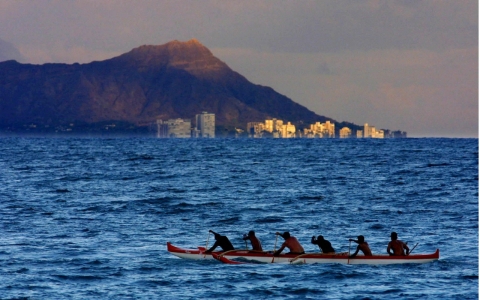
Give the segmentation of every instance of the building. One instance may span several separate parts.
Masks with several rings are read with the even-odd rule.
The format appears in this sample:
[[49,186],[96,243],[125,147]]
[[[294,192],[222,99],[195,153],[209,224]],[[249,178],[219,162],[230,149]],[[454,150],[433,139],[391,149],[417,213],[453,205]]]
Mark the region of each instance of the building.
[[263,131],[265,131],[265,124],[260,122],[251,122],[247,123],[247,128],[248,136],[250,137],[257,138],[261,138],[263,135]]
[[343,127],[339,132],[339,137],[342,138],[350,138],[352,133],[352,130],[351,129],[347,127]]
[[407,132],[401,131],[396,131],[384,130],[384,134],[385,138],[407,138]]
[[357,130],[357,132],[356,137],[359,138],[363,138],[363,130]]
[[331,121],[326,121],[325,126],[325,130],[324,132],[326,136],[324,137],[333,138],[335,137],[335,124],[330,122]]
[[215,136],[215,114],[206,112],[202,112],[201,114],[197,114],[196,117],[196,124],[195,137],[210,138],[214,138]]
[[324,123],[316,122],[315,124],[311,124],[309,128],[305,128],[304,131],[304,136],[310,138],[334,138],[335,136],[335,124],[330,122],[331,121],[327,121]]
[[296,132],[296,127],[290,121],[285,124],[283,120],[274,119],[270,119],[263,122],[251,122],[247,123],[247,131],[249,137],[258,138],[272,137],[275,138],[334,138],[387,138],[391,137],[399,138],[408,136],[406,132],[398,131],[390,132],[389,130],[379,129],[377,130],[375,127],[365,123],[362,130],[353,130],[348,127],[344,127],[338,131],[338,137],[335,132],[335,123],[328,121],[324,123],[317,122]]
[[385,137],[384,132],[383,130],[376,130],[374,135],[373,138],[379,138],[383,139]]
[[282,125],[281,129],[280,134],[282,138],[293,138],[295,137],[296,129],[295,125],[294,125],[289,122],[286,123],[288,124]]
[[283,120],[279,120],[274,118],[274,119],[269,120],[265,120],[265,128],[264,130],[271,133],[276,132],[274,131],[280,132],[282,129],[283,124]]
[[363,137],[366,138],[372,138],[375,131],[375,127],[373,126],[369,126],[368,123],[366,123],[364,124]]
[[191,138],[191,121],[188,119],[183,119],[177,118],[179,119],[172,119],[165,121],[163,121],[160,119],[157,120],[157,137],[162,138]]
[[[366,123],[364,124],[363,137],[366,138],[385,138],[385,134],[384,130],[378,130],[373,126],[368,125],[368,123]],[[358,133],[359,131],[357,131],[357,138],[359,134]]]

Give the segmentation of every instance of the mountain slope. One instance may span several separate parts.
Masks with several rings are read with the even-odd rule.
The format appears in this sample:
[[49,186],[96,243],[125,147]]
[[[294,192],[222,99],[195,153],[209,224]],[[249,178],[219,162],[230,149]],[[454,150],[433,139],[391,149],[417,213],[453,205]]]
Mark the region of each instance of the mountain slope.
[[141,46],[117,57],[103,61],[84,64],[50,64],[38,65],[22,64],[12,61],[0,63],[0,127],[31,123],[43,125],[55,125],[78,122],[93,123],[112,121],[122,121],[142,126],[152,123],[158,118],[164,119],[175,118],[194,118],[195,114],[205,111],[216,113],[216,124],[228,127],[236,126],[244,128],[247,122],[263,121],[267,118],[277,118],[297,123],[306,122],[324,121],[328,118],[318,115],[268,87],[253,84],[241,75],[233,71],[196,40],[185,42],[173,41],[161,46]]

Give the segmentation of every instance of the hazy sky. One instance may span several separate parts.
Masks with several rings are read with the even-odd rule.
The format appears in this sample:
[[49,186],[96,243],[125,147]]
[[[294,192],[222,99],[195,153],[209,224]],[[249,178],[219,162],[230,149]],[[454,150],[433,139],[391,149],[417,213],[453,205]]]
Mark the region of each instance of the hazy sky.
[[5,0],[0,2],[0,38],[14,44],[29,63],[59,62],[87,62],[110,58],[145,44],[164,44],[172,40],[186,41],[195,37],[219,58],[252,82],[270,87],[319,114],[341,121],[349,121],[361,125],[365,123],[381,128],[407,131],[410,137],[478,137],[478,4],[476,0],[290,0],[227,1],[223,0],[162,1],[156,0],[82,0]]

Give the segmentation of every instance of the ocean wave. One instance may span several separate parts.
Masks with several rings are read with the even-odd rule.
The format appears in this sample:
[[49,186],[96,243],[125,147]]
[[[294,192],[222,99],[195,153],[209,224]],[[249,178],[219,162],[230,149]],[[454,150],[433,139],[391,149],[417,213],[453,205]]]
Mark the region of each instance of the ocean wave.
[[253,222],[261,224],[275,223],[279,223],[284,222],[284,220],[283,218],[275,217],[264,217],[266,218],[257,219]]
[[385,227],[384,225],[380,224],[376,223],[378,224],[374,224],[370,226],[369,225],[369,229],[378,230],[384,229]]
[[324,200],[324,196],[320,195],[303,195],[298,198],[300,200]]
[[50,275],[59,279],[71,281],[93,281],[106,279],[108,277],[103,276],[93,275],[70,275],[56,274]]
[[441,167],[448,166],[451,164],[447,163],[429,163],[425,166],[428,167]]
[[126,161],[131,161],[148,160],[152,160],[156,159],[152,156],[148,155],[137,155],[139,156],[135,156],[127,158]]

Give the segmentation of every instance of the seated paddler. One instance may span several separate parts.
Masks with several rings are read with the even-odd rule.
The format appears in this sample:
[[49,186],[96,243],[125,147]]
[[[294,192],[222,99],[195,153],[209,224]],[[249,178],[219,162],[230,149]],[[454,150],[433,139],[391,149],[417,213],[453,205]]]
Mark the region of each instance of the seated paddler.
[[204,252],[206,253],[210,253],[218,247],[221,247],[223,251],[235,250],[232,244],[227,237],[219,234],[211,230],[209,230],[209,232],[214,234],[215,240],[216,240],[212,247],[206,251]]
[[315,236],[312,236],[311,243],[319,246],[319,247],[322,251],[322,253],[335,253],[335,251],[331,244],[327,239],[326,241],[322,235],[319,235],[316,239]]
[[296,254],[300,255],[305,253],[303,248],[298,241],[294,236],[291,236],[289,232],[285,232],[282,234],[276,231],[276,235],[279,235],[283,237],[285,241],[280,248],[276,251],[275,251],[273,255],[276,256],[280,255],[280,254],[285,248],[289,248],[290,252],[286,254]]
[[372,256],[372,253],[367,242],[366,242],[364,237],[363,235],[359,235],[357,238],[357,240],[351,239],[348,240],[351,241],[352,241],[358,244],[356,251],[351,255],[350,254],[350,258],[354,258],[358,253],[360,251],[362,251],[365,256]]
[[260,241],[256,236],[254,231],[252,230],[248,232],[248,235],[244,233],[243,240],[250,240],[252,247],[252,251],[263,251],[263,249]]
[[387,247],[387,251],[389,255],[402,256],[409,255],[409,250],[410,250],[406,243],[400,240],[398,240],[398,236],[396,232],[391,232],[391,240],[389,243]]

